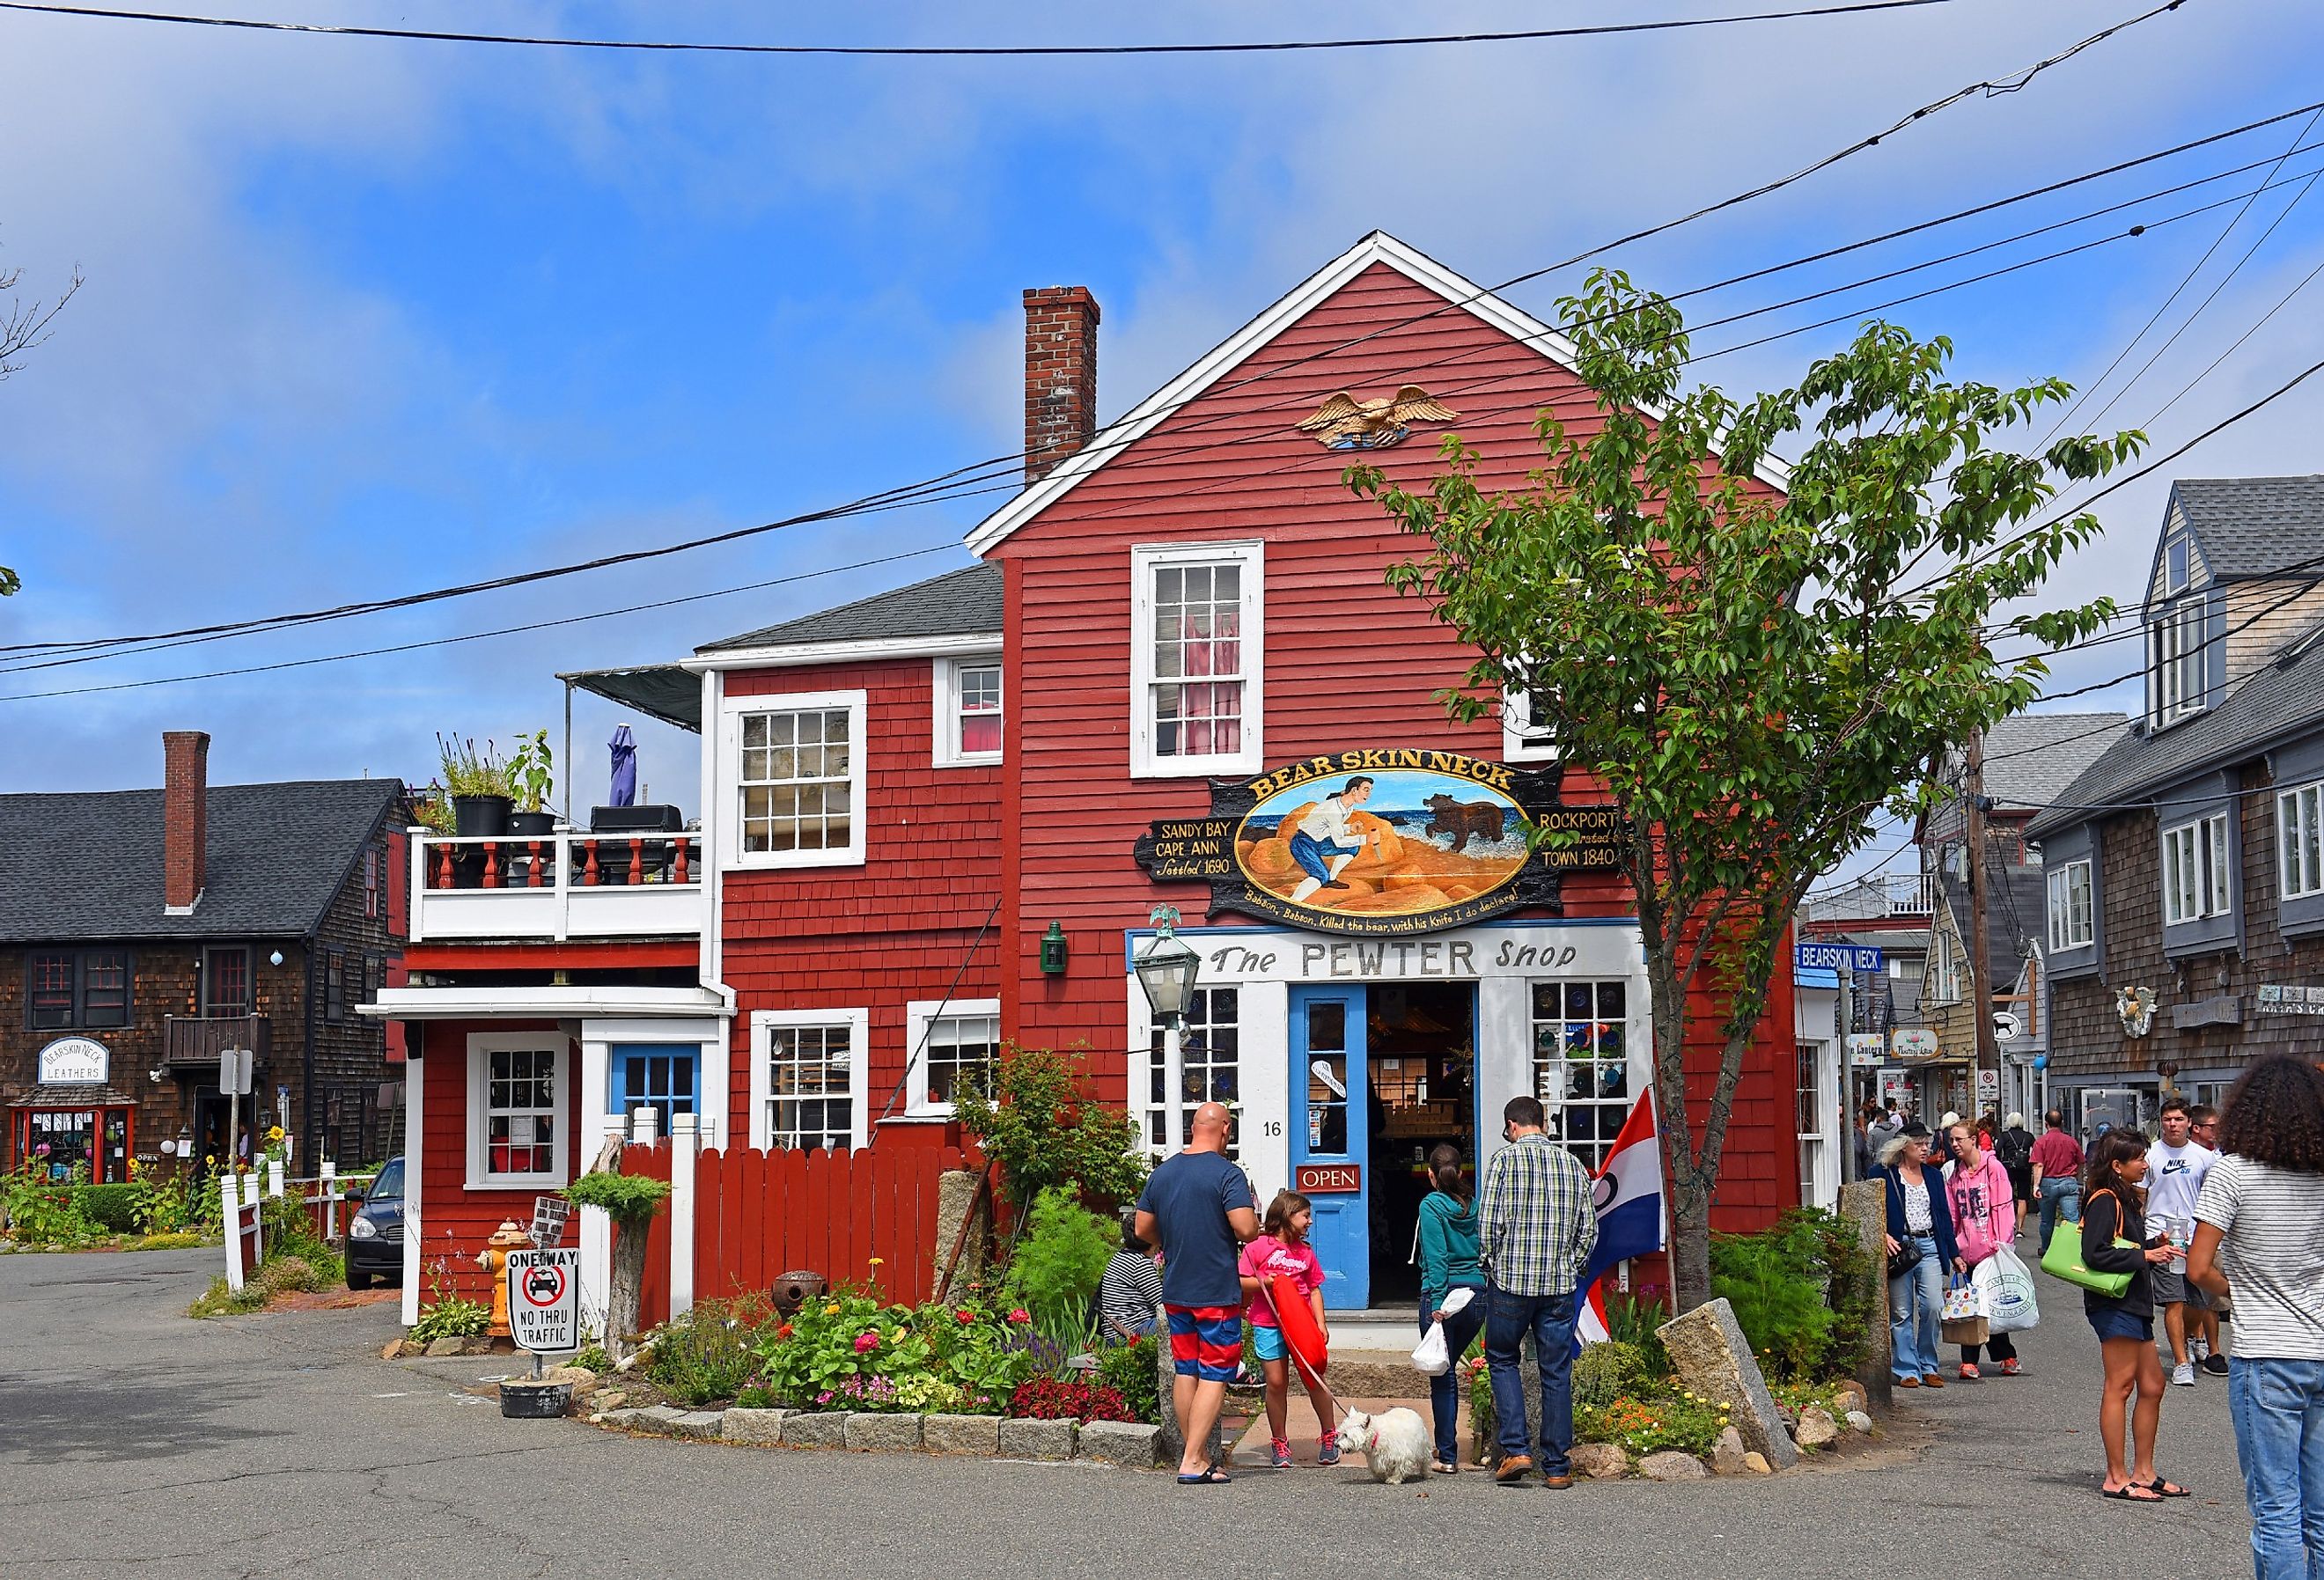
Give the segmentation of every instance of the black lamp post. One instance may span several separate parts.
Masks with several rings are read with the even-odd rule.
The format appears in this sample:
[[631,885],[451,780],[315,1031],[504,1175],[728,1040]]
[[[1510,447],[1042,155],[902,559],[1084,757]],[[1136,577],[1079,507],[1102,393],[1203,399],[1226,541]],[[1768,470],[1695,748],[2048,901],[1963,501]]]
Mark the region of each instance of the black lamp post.
[[1155,906],[1148,919],[1157,933],[1134,957],[1135,973],[1148,999],[1152,1016],[1165,1030],[1165,1140],[1169,1153],[1182,1150],[1185,1141],[1183,1062],[1183,1031],[1185,1014],[1199,970],[1199,955],[1174,932],[1180,914],[1174,906]]

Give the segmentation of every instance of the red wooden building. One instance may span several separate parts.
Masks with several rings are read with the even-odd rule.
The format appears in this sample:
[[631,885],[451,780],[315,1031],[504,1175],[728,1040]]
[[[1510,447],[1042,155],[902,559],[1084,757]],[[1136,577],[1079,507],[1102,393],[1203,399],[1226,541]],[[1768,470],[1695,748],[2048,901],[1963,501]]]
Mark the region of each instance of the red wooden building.
[[[728,1149],[900,1149],[954,1143],[947,1093],[990,1065],[1002,1043],[1085,1049],[1101,1091],[1164,1137],[1161,1041],[1130,966],[1156,904],[1178,906],[1202,967],[1185,1035],[1185,1102],[1216,1096],[1239,1113],[1239,1156],[1260,1192],[1320,1177],[1319,1238],[1342,1307],[1407,1296],[1416,1161],[1437,1141],[1490,1150],[1510,1095],[1541,1094],[1565,1141],[1594,1162],[1645,1085],[1649,1029],[1639,936],[1613,873],[1526,855],[1516,818],[1588,807],[1586,777],[1561,771],[1515,704],[1489,723],[1450,724],[1435,694],[1461,682],[1468,655],[1423,603],[1391,593],[1382,573],[1415,547],[1341,480],[1358,457],[1416,484],[1434,473],[1438,436],[1454,430],[1480,452],[1484,483],[1520,487],[1541,455],[1530,424],[1545,407],[1586,434],[1596,413],[1558,332],[1379,233],[1334,260],[1110,427],[1094,425],[1097,303],[1079,287],[1027,291],[1027,487],[969,536],[979,566],[701,649],[680,665],[575,677],[576,683],[702,733],[700,827],[649,840],[558,835],[506,890],[417,885],[410,965],[425,984],[383,995],[377,1012],[423,1022],[414,1100],[426,1258],[449,1240],[464,1248],[576,1169],[625,1110],[654,1105]],[[1724,1227],[1755,1227],[1799,1198],[1798,1079],[1786,981],[1739,1091],[1718,1209]]]

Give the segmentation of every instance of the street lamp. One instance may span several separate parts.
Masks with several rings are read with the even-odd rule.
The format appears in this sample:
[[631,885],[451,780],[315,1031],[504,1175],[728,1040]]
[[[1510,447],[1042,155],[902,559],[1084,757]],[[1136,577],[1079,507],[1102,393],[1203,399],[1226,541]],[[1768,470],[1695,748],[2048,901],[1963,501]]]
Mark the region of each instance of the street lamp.
[[1199,955],[1174,932],[1180,913],[1175,907],[1155,906],[1148,919],[1157,930],[1154,938],[1134,957],[1135,973],[1148,999],[1152,1016],[1165,1030],[1164,1102],[1165,1105],[1165,1139],[1168,1151],[1175,1154],[1185,1145],[1182,1036],[1185,1013],[1199,969]]

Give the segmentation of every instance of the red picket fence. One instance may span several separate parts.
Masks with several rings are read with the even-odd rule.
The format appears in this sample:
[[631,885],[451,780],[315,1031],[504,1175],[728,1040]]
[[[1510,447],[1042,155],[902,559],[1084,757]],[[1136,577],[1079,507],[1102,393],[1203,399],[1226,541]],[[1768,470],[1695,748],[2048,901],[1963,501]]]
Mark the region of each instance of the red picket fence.
[[[696,1301],[764,1291],[782,1274],[795,1270],[816,1271],[834,1283],[875,1284],[890,1299],[912,1304],[930,1298],[936,1283],[936,1227],[940,1175],[970,1166],[960,1150],[924,1146],[875,1147],[853,1151],[705,1150],[696,1161],[693,1289]],[[656,1217],[640,1316],[647,1326],[668,1317],[669,1214]],[[628,1149],[623,1171],[669,1178],[671,1151],[667,1141]]]

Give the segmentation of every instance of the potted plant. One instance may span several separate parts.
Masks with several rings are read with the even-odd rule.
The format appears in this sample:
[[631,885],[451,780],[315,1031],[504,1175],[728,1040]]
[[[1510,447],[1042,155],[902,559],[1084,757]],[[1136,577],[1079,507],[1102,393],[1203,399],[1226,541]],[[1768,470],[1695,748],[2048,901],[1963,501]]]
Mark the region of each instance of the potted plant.
[[473,740],[438,735],[442,775],[450,799],[457,834],[462,837],[503,837],[507,835],[513,798],[508,766],[498,758],[489,739],[480,753]]
[[545,729],[520,738],[519,746],[507,763],[507,775],[514,795],[514,808],[508,818],[508,833],[521,838],[545,837],[554,833],[558,818],[545,806],[554,789],[554,761]]

